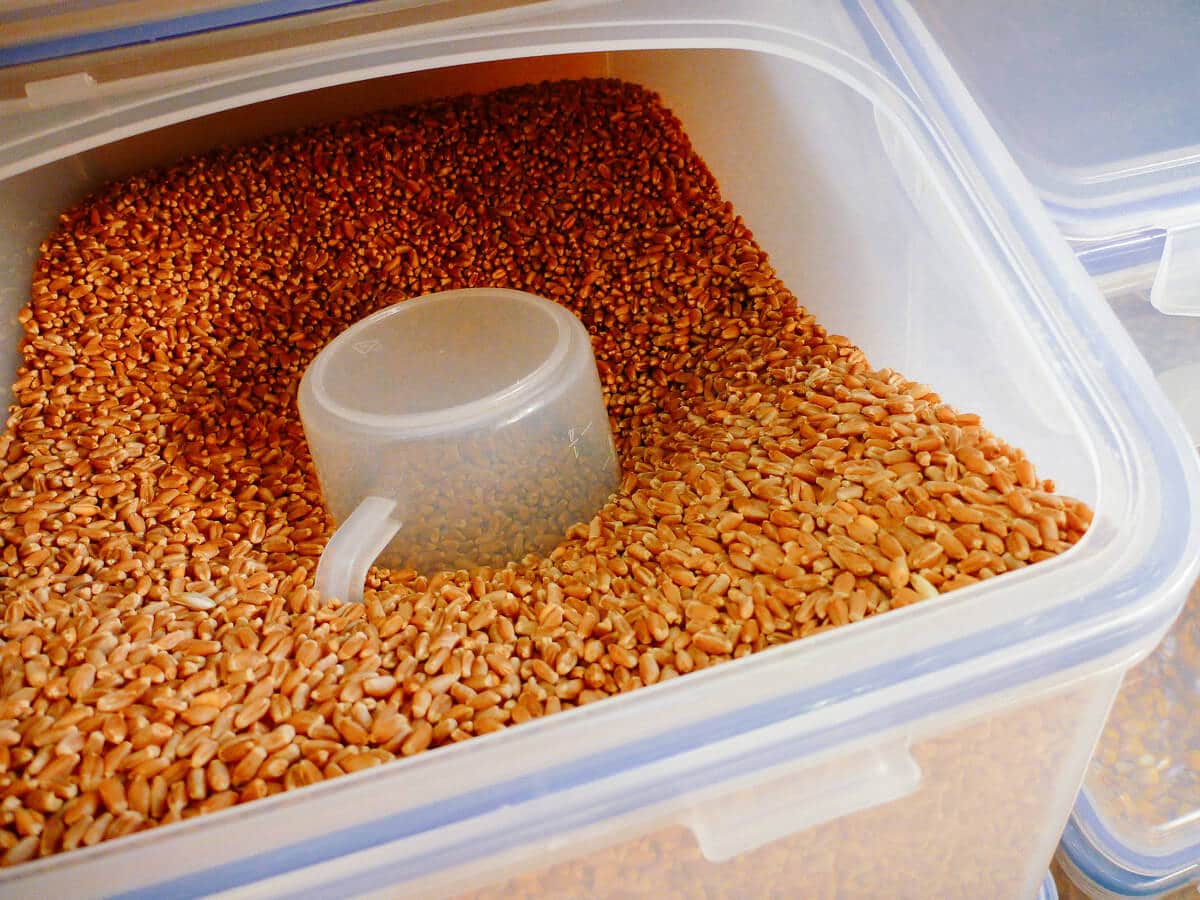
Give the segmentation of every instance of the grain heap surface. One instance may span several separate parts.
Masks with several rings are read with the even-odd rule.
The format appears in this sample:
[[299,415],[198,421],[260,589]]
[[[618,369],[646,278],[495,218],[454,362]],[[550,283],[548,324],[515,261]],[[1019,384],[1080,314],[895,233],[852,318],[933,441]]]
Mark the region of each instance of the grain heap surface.
[[[0,697],[0,857],[9,865],[267,796],[652,684],[962,587],[1065,551],[1087,528],[1089,510],[1039,480],[1026,456],[897,371],[875,370],[848,339],[827,334],[781,282],[660,99],[636,86],[601,79],[534,86],[422,105],[212,153],[111,185],[64,215],[36,263],[14,408],[0,444],[0,588],[3,606]],[[572,527],[554,552],[494,570],[435,574],[374,570],[362,606],[320,599],[310,582],[330,529],[294,405],[297,382],[311,357],[345,326],[402,297],[470,286],[511,286],[566,303],[590,328],[624,473],[621,489],[593,520]]]

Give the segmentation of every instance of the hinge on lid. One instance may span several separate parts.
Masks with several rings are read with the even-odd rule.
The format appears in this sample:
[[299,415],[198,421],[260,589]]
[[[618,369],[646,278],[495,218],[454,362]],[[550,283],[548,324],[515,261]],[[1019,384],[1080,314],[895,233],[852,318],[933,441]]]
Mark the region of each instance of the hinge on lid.
[[1151,290],[1151,303],[1160,311],[1169,315],[1200,316],[1200,224],[1168,229],[1161,258]]
[[25,83],[25,95],[33,107],[48,107],[81,100],[94,95],[98,87],[98,82],[88,72],[76,72],[72,74]]

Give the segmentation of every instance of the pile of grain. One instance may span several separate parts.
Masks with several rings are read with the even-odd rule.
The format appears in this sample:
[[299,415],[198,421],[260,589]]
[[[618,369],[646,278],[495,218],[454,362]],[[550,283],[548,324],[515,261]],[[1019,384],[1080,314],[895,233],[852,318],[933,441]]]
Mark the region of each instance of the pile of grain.
[[[1063,552],[1084,533],[1090,512],[1037,479],[1025,456],[896,371],[875,370],[848,340],[826,334],[779,280],[669,112],[643,88],[606,80],[546,84],[425,105],[226,150],[113,185],[66,214],[37,259],[14,410],[0,443],[3,624],[0,681],[0,851],[9,865],[284,791],[641,687],[924,599]],[[375,570],[363,605],[322,602],[310,584],[330,528],[295,410],[295,386],[314,353],[348,324],[401,297],[470,286],[515,287],[566,303],[590,328],[625,475],[619,492],[592,521],[573,527],[550,556],[469,574]]]

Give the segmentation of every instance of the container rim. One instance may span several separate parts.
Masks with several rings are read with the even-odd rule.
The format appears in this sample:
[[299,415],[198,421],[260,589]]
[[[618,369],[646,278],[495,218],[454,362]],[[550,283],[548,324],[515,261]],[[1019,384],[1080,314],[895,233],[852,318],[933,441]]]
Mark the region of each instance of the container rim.
[[1195,882],[1200,874],[1200,844],[1194,843],[1170,853],[1155,855],[1140,852],[1131,847],[1108,827],[1089,796],[1086,787],[1081,790],[1060,842],[1060,850],[1078,873],[1099,888],[1112,894],[1124,897],[1155,897]]

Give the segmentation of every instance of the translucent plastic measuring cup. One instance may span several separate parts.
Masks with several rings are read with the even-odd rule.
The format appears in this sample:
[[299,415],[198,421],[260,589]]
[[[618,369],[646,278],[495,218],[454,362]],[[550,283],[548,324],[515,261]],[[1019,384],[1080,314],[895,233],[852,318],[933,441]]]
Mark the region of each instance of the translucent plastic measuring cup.
[[307,369],[299,389],[299,411],[328,509],[339,525],[320,559],[315,582],[322,595],[360,601],[366,572],[373,563],[422,571],[504,565],[529,553],[549,552],[572,523],[589,520],[617,487],[619,472],[589,336],[577,317],[560,305],[526,293],[501,289],[469,289],[425,296],[388,307],[351,326],[323,348]]

